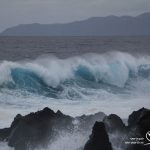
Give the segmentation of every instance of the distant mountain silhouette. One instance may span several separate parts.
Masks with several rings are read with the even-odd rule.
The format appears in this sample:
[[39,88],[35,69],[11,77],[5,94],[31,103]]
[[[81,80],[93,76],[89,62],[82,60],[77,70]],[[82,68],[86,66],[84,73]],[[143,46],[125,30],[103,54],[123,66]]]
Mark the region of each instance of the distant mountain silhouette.
[[7,29],[0,34],[2,36],[127,36],[146,35],[150,35],[150,13],[145,13],[135,17],[127,16],[123,16],[119,17],[117,16],[97,17],[90,18],[86,20],[63,24],[40,24],[36,23],[32,24],[23,24],[13,27]]

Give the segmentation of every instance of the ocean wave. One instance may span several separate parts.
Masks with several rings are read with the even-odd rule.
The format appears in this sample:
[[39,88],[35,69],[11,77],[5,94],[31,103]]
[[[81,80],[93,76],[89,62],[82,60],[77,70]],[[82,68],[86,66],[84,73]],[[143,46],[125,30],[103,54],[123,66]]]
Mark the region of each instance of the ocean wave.
[[17,89],[26,90],[30,92],[44,95],[57,98],[65,91],[69,88],[71,90],[70,97],[76,96],[80,96],[76,88],[108,88],[108,87],[113,89],[117,88],[124,89],[131,86],[135,85],[134,83],[138,81],[145,80],[149,81],[150,73],[150,59],[145,57],[136,57],[131,55],[127,53],[115,52],[100,54],[88,54],[81,56],[64,59],[61,59],[54,57],[39,58],[35,60],[15,62],[5,61],[0,62],[0,73],[1,75],[0,80],[0,84],[1,88]]

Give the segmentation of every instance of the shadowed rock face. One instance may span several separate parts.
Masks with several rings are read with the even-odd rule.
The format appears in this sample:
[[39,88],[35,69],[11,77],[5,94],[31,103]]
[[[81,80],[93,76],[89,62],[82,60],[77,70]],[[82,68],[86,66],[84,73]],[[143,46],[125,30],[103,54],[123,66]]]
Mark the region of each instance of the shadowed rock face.
[[[129,122],[129,127],[133,127],[137,130],[134,131],[136,131],[135,135],[138,137],[143,137],[144,139],[144,143],[145,144],[150,143],[150,139],[149,136],[147,140],[146,135],[150,130],[150,110],[143,108],[137,111],[134,111],[129,117],[128,124]],[[150,144],[146,145],[145,145],[141,144],[143,145],[135,145],[131,147],[131,149],[136,150],[150,150]]]
[[112,150],[111,143],[109,142],[109,138],[105,128],[105,126],[103,122],[96,122],[93,128],[93,130],[89,140],[86,144],[84,148],[84,150]]
[[148,111],[149,113],[149,110],[144,108],[139,109],[141,110],[135,111],[130,115],[129,116],[128,120],[128,124],[130,127],[135,125],[139,122],[141,118],[147,114]]
[[13,128],[14,130],[16,126],[22,117],[19,113],[14,119],[14,120],[11,125],[10,128],[0,129],[0,141],[8,141],[8,139],[11,133],[12,130],[13,132]]
[[100,121],[99,122],[103,120],[106,116],[103,112],[98,112],[100,113],[97,113],[93,115],[87,115],[89,116],[83,115],[79,117],[76,117],[76,118],[79,122],[78,127],[79,125],[79,131],[81,128],[81,133],[83,131],[87,131],[91,130],[93,126],[96,121]]
[[69,116],[64,115],[58,111],[59,112],[55,113],[51,110],[52,109],[46,108],[41,111],[35,112],[37,113],[32,113],[28,115],[25,116],[17,115],[12,123],[10,128],[6,129],[0,131],[0,136],[2,140],[6,140],[8,141],[8,145],[12,147],[15,147],[15,150],[25,150],[29,148],[27,147],[35,147],[38,145],[42,145],[43,147],[47,145],[47,143],[52,137],[57,135],[57,129],[62,130],[71,130],[73,127],[72,122],[72,118]]
[[150,131],[150,111],[149,111],[145,112],[145,113],[140,119],[138,123],[138,125],[141,135],[144,135],[142,136],[146,135],[147,131]]
[[118,131],[122,132],[125,128],[125,124],[123,122],[120,117],[114,114],[112,114],[110,115],[105,117],[103,121],[105,125],[108,132],[113,132]]
[[[10,128],[0,129],[0,141],[4,141],[8,142],[8,145],[15,148],[15,150],[29,150],[29,148],[33,150],[39,146],[45,148],[48,144],[50,142],[58,135],[60,131],[66,131],[70,133],[73,131],[81,132],[85,132],[90,131],[93,125],[92,133],[84,148],[84,142],[83,147],[79,150],[110,150],[118,148],[122,150],[150,150],[150,145],[137,144],[133,145],[130,144],[128,145],[125,144],[126,141],[130,141],[130,138],[144,138],[143,142],[146,144],[150,138],[146,139],[146,135],[150,129],[150,110],[143,108],[137,111],[135,111],[129,116],[128,123],[126,127],[121,118],[114,114],[107,116],[103,113],[98,113],[94,115],[90,115],[88,116],[84,115],[79,117],[73,118],[69,116],[65,115],[59,111],[55,112],[48,108],[44,108],[44,109],[35,113],[31,113],[25,116],[17,115],[11,125]],[[79,127],[75,131],[75,125]]]
[[112,114],[110,115],[105,117],[103,121],[105,125],[108,135],[109,133],[110,140],[113,146],[114,150],[117,148],[119,149],[120,148],[121,150],[125,149],[126,146],[123,144],[122,144],[124,140],[124,137],[126,137],[127,131],[127,129],[125,125],[119,116],[115,115],[116,114]]
[[0,129],[0,141],[7,141],[9,146],[13,147],[17,150],[28,150],[29,148],[33,149],[39,146],[44,147],[45,147],[58,135],[60,131],[66,131],[71,133],[74,129],[74,121],[78,120],[78,128],[79,132],[83,132],[83,130],[87,129],[91,129],[95,121],[98,120],[102,121],[105,115],[104,113],[98,113],[94,115],[84,116],[73,118],[69,116],[65,115],[59,111],[56,112],[56,113],[52,110],[48,108],[44,108],[44,109],[35,113],[31,113],[25,116],[17,115],[9,128],[4,129]]
[[[130,138],[143,138],[142,142],[146,143],[149,142],[146,138],[146,134],[149,130],[150,132],[150,110],[143,108],[141,110],[135,111],[129,116],[128,123],[129,123],[128,126],[125,126],[125,125],[121,119],[121,118],[114,114],[109,115],[104,117],[103,123],[97,123],[94,125],[92,134],[89,140],[86,144],[84,150],[95,150],[99,149],[100,150],[102,149],[103,150],[103,146],[108,145],[110,144],[108,144],[110,141],[114,150],[117,148],[123,150],[148,150],[150,149],[150,145],[136,144],[126,144],[124,143],[128,141],[131,142],[136,142],[131,140]],[[107,137],[106,139],[106,134],[109,135],[109,140]],[[101,127],[104,126],[106,127],[106,131],[104,128]],[[108,148],[104,148],[104,149],[108,149],[111,147],[106,147]],[[103,130],[98,130],[98,127]],[[104,137],[103,138],[103,139],[100,138]]]

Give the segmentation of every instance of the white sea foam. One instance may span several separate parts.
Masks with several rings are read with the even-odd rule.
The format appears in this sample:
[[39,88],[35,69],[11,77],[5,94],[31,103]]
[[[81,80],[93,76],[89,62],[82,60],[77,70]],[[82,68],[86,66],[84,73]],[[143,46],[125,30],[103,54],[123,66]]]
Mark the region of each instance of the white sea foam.
[[61,82],[74,77],[74,73],[78,68],[80,66],[84,66],[89,69],[89,70],[93,76],[94,76],[96,81],[101,81],[101,80],[109,84],[115,85],[121,87],[123,87],[126,82],[128,79],[130,70],[137,72],[138,70],[138,66],[147,64],[149,66],[150,62],[149,58],[137,58],[133,56],[126,53],[116,52],[112,53],[105,54],[101,55],[95,54],[90,54],[78,57],[74,57],[66,59],[59,59],[55,57],[39,58],[35,60],[31,61],[15,62],[9,62],[7,61],[1,62],[0,67],[1,78],[0,79],[0,84],[2,84],[8,81],[12,81],[11,74],[11,69],[18,68],[27,69],[35,73],[40,77],[49,85],[53,87],[56,87]]
[[11,148],[6,145],[8,144],[4,142],[0,142],[0,150],[14,150],[14,148]]
[[[35,60],[29,61],[15,62],[11,62],[5,61],[0,63],[0,83],[1,87],[4,83],[11,82],[15,84],[11,75],[11,69],[17,68],[26,69],[33,72],[49,86],[54,87],[60,85],[64,88],[59,94],[59,98],[55,98],[48,96],[41,95],[40,93],[32,93],[29,91],[25,91],[21,89],[14,89],[3,87],[0,88],[0,128],[8,127],[17,113],[25,114],[42,109],[45,107],[49,107],[55,111],[60,110],[64,113],[68,115],[75,116],[86,114],[92,114],[97,112],[102,111],[107,114],[115,113],[123,118],[127,118],[130,113],[134,110],[144,107],[150,108],[150,103],[149,99],[150,95],[150,82],[149,77],[150,75],[146,78],[143,76],[136,77],[134,81],[130,76],[131,70],[134,74],[138,73],[139,66],[143,66],[146,65],[147,73],[150,66],[150,61],[149,56],[145,57],[136,57],[126,53],[116,52],[97,55],[99,54],[88,54],[83,56],[64,59],[59,59],[55,57],[39,58]],[[88,136],[80,135],[79,133],[75,133],[71,135],[69,133],[65,133],[60,135],[53,144],[48,146],[52,150],[57,150],[56,145],[62,147],[62,150],[75,150],[81,146],[87,140]],[[87,78],[84,79],[83,72],[79,72],[78,76],[84,80],[84,84],[85,85],[80,85],[80,80],[72,84],[66,85],[61,83],[67,80],[75,80],[77,75],[75,72],[79,71],[79,66],[83,66],[85,73],[90,73],[90,76],[94,77],[95,81],[88,81]],[[102,87],[100,81],[109,85]],[[1,144],[5,144],[1,142],[0,147],[2,147]],[[7,150],[7,146],[6,148],[3,150]]]

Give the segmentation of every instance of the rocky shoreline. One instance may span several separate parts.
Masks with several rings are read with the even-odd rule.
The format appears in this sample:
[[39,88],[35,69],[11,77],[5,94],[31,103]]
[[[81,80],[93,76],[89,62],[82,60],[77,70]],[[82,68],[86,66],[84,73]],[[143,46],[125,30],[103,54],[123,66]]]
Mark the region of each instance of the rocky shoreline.
[[135,111],[129,116],[128,121],[128,125],[125,125],[121,118],[114,114],[107,116],[102,112],[92,115],[87,116],[85,115],[74,118],[66,115],[59,111],[55,112],[48,108],[44,108],[43,110],[23,116],[19,114],[14,118],[14,120],[9,128],[0,129],[0,142],[4,141],[8,143],[8,146],[12,147],[16,150],[33,150],[39,147],[46,148],[48,144],[53,142],[53,139],[58,136],[60,131],[66,131],[70,133],[75,131],[80,132],[84,132],[88,131],[92,132],[87,142],[80,148],[77,150],[114,150],[118,149],[123,150],[150,150],[150,132],[149,134],[150,128],[150,110],[145,108],[141,108],[140,110]]

